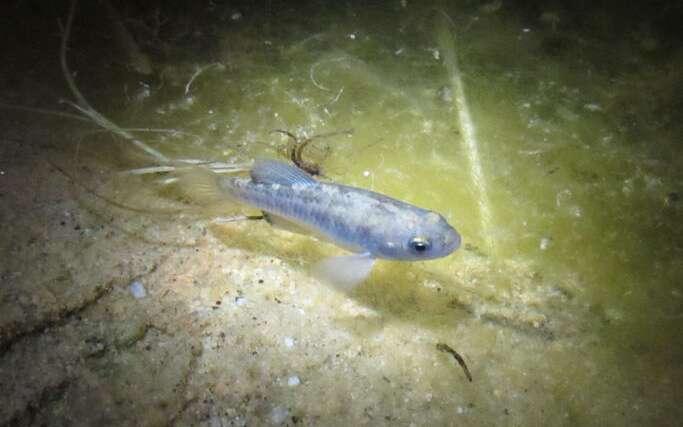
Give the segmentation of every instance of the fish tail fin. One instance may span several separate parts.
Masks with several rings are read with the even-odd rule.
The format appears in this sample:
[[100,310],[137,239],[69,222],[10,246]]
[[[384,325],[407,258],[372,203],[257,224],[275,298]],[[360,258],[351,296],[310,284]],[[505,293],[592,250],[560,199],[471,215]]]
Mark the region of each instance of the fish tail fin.
[[224,179],[229,179],[210,170],[199,166],[177,169],[174,173],[176,177],[175,185],[180,197],[187,202],[194,205],[194,209],[202,215],[212,217],[220,222],[232,222],[239,219],[261,219],[253,213],[254,209],[233,196],[222,183]]
[[199,208],[202,214],[212,217],[219,217],[227,215],[242,214],[243,206],[220,188],[219,181],[222,177],[208,169],[197,167],[179,169],[175,173],[177,180],[176,182],[180,197]]
[[210,205],[226,201],[226,195],[222,194],[218,182],[218,175],[207,169],[197,167],[180,169],[176,173],[178,180],[178,186],[181,196],[196,204],[203,205]]

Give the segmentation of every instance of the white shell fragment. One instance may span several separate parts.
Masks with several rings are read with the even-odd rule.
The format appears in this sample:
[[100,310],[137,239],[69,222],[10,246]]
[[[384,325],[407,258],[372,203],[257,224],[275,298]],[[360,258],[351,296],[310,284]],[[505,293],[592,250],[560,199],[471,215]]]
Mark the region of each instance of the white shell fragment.
[[128,287],[128,289],[134,298],[139,299],[144,298],[146,295],[146,291],[143,284],[138,280],[134,280]]
[[270,415],[271,415],[271,421],[275,424],[281,424],[286,421],[286,420],[289,415],[289,409],[285,408],[279,406],[274,408],[273,408]]

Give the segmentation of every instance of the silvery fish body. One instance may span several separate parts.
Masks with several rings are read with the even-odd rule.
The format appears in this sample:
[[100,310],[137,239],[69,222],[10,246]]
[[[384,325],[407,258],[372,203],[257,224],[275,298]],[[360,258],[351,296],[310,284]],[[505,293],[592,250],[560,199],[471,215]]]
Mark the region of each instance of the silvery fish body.
[[296,229],[321,237],[358,254],[354,257],[336,257],[341,263],[327,262],[323,276],[337,269],[356,269],[359,273],[346,286],[356,284],[369,272],[375,258],[413,261],[431,259],[447,256],[460,246],[460,235],[437,213],[423,209],[372,191],[344,185],[317,181],[299,168],[275,161],[258,161],[250,172],[251,178],[229,177],[219,177],[218,185],[223,194],[242,203],[262,210],[273,224]]

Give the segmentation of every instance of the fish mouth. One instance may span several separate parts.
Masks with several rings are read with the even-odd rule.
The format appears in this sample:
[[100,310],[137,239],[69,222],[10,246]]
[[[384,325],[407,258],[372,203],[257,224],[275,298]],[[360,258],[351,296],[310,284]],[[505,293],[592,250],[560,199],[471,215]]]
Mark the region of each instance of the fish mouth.
[[444,238],[444,242],[445,256],[453,252],[459,248],[461,243],[461,237],[459,233],[455,229],[451,229],[449,233],[448,232]]

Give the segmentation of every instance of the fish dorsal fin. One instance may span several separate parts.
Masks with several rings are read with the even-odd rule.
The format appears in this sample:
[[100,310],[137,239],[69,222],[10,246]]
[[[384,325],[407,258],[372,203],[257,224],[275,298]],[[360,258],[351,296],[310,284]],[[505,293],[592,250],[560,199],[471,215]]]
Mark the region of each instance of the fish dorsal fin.
[[284,185],[303,184],[315,184],[317,181],[304,171],[294,166],[281,162],[270,160],[258,160],[255,164],[250,173],[251,177],[254,182],[266,184],[280,184]]

